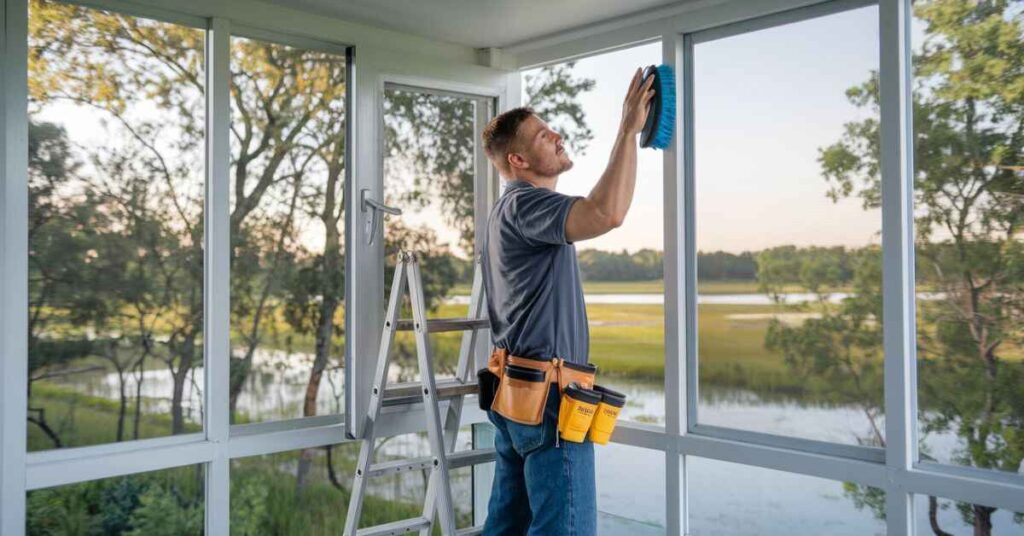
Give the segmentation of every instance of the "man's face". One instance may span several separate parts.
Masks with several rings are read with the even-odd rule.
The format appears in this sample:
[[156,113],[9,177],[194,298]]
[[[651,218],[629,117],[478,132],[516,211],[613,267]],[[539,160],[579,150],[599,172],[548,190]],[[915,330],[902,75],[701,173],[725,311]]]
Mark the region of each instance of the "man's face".
[[531,115],[520,125],[517,134],[516,152],[533,172],[541,176],[550,177],[558,175],[570,169],[574,165],[563,145],[563,138],[535,115]]

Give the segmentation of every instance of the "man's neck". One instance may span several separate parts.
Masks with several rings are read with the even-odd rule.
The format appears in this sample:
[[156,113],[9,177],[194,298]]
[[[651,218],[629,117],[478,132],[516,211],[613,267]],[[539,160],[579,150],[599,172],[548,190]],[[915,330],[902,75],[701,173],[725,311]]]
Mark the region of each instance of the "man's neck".
[[518,176],[511,179],[526,182],[538,188],[546,188],[554,191],[556,188],[559,176],[555,175],[550,177],[530,176]]

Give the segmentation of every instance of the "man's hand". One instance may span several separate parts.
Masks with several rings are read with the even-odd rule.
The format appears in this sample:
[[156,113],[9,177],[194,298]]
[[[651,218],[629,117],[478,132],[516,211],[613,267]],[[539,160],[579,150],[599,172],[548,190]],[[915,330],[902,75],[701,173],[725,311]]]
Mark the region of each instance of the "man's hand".
[[623,105],[622,119],[620,129],[625,134],[634,136],[641,131],[647,119],[649,104],[655,93],[652,88],[655,76],[651,76],[642,82],[642,68],[638,68],[629,86]]

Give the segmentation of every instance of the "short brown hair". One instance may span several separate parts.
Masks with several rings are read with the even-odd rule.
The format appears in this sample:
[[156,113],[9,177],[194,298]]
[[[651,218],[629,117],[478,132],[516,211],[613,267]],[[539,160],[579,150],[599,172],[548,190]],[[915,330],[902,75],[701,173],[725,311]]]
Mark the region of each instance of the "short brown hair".
[[526,119],[535,114],[530,107],[518,107],[500,114],[491,120],[485,128],[482,137],[484,145],[484,150],[487,155],[498,167],[502,172],[508,169],[507,156],[510,152],[520,126]]

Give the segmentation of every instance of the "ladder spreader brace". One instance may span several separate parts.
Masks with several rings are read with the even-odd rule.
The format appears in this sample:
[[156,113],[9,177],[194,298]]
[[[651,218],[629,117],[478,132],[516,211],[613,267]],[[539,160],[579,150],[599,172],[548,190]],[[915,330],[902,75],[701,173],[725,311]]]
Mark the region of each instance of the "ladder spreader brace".
[[[413,252],[401,251],[398,256],[382,333],[374,381],[349,503],[344,532],[345,536],[373,536],[396,535],[419,530],[421,536],[429,536],[432,532],[436,508],[442,533],[446,536],[465,536],[482,534],[482,526],[457,530],[450,480],[450,469],[494,461],[494,448],[453,452],[460,424],[464,395],[478,392],[475,377],[471,377],[479,332],[489,329],[479,259],[475,260],[474,275],[467,318],[427,319],[419,260]],[[357,528],[369,478],[421,469],[431,469],[421,516],[365,528]],[[375,439],[375,425],[383,407],[415,404],[423,402],[431,454],[425,457],[374,463]],[[397,330],[415,332],[420,381],[387,386],[391,347]],[[455,379],[435,382],[433,357],[428,334],[446,331],[463,331]],[[407,282],[413,319],[398,319]],[[440,400],[449,400],[445,415],[441,414]]]

